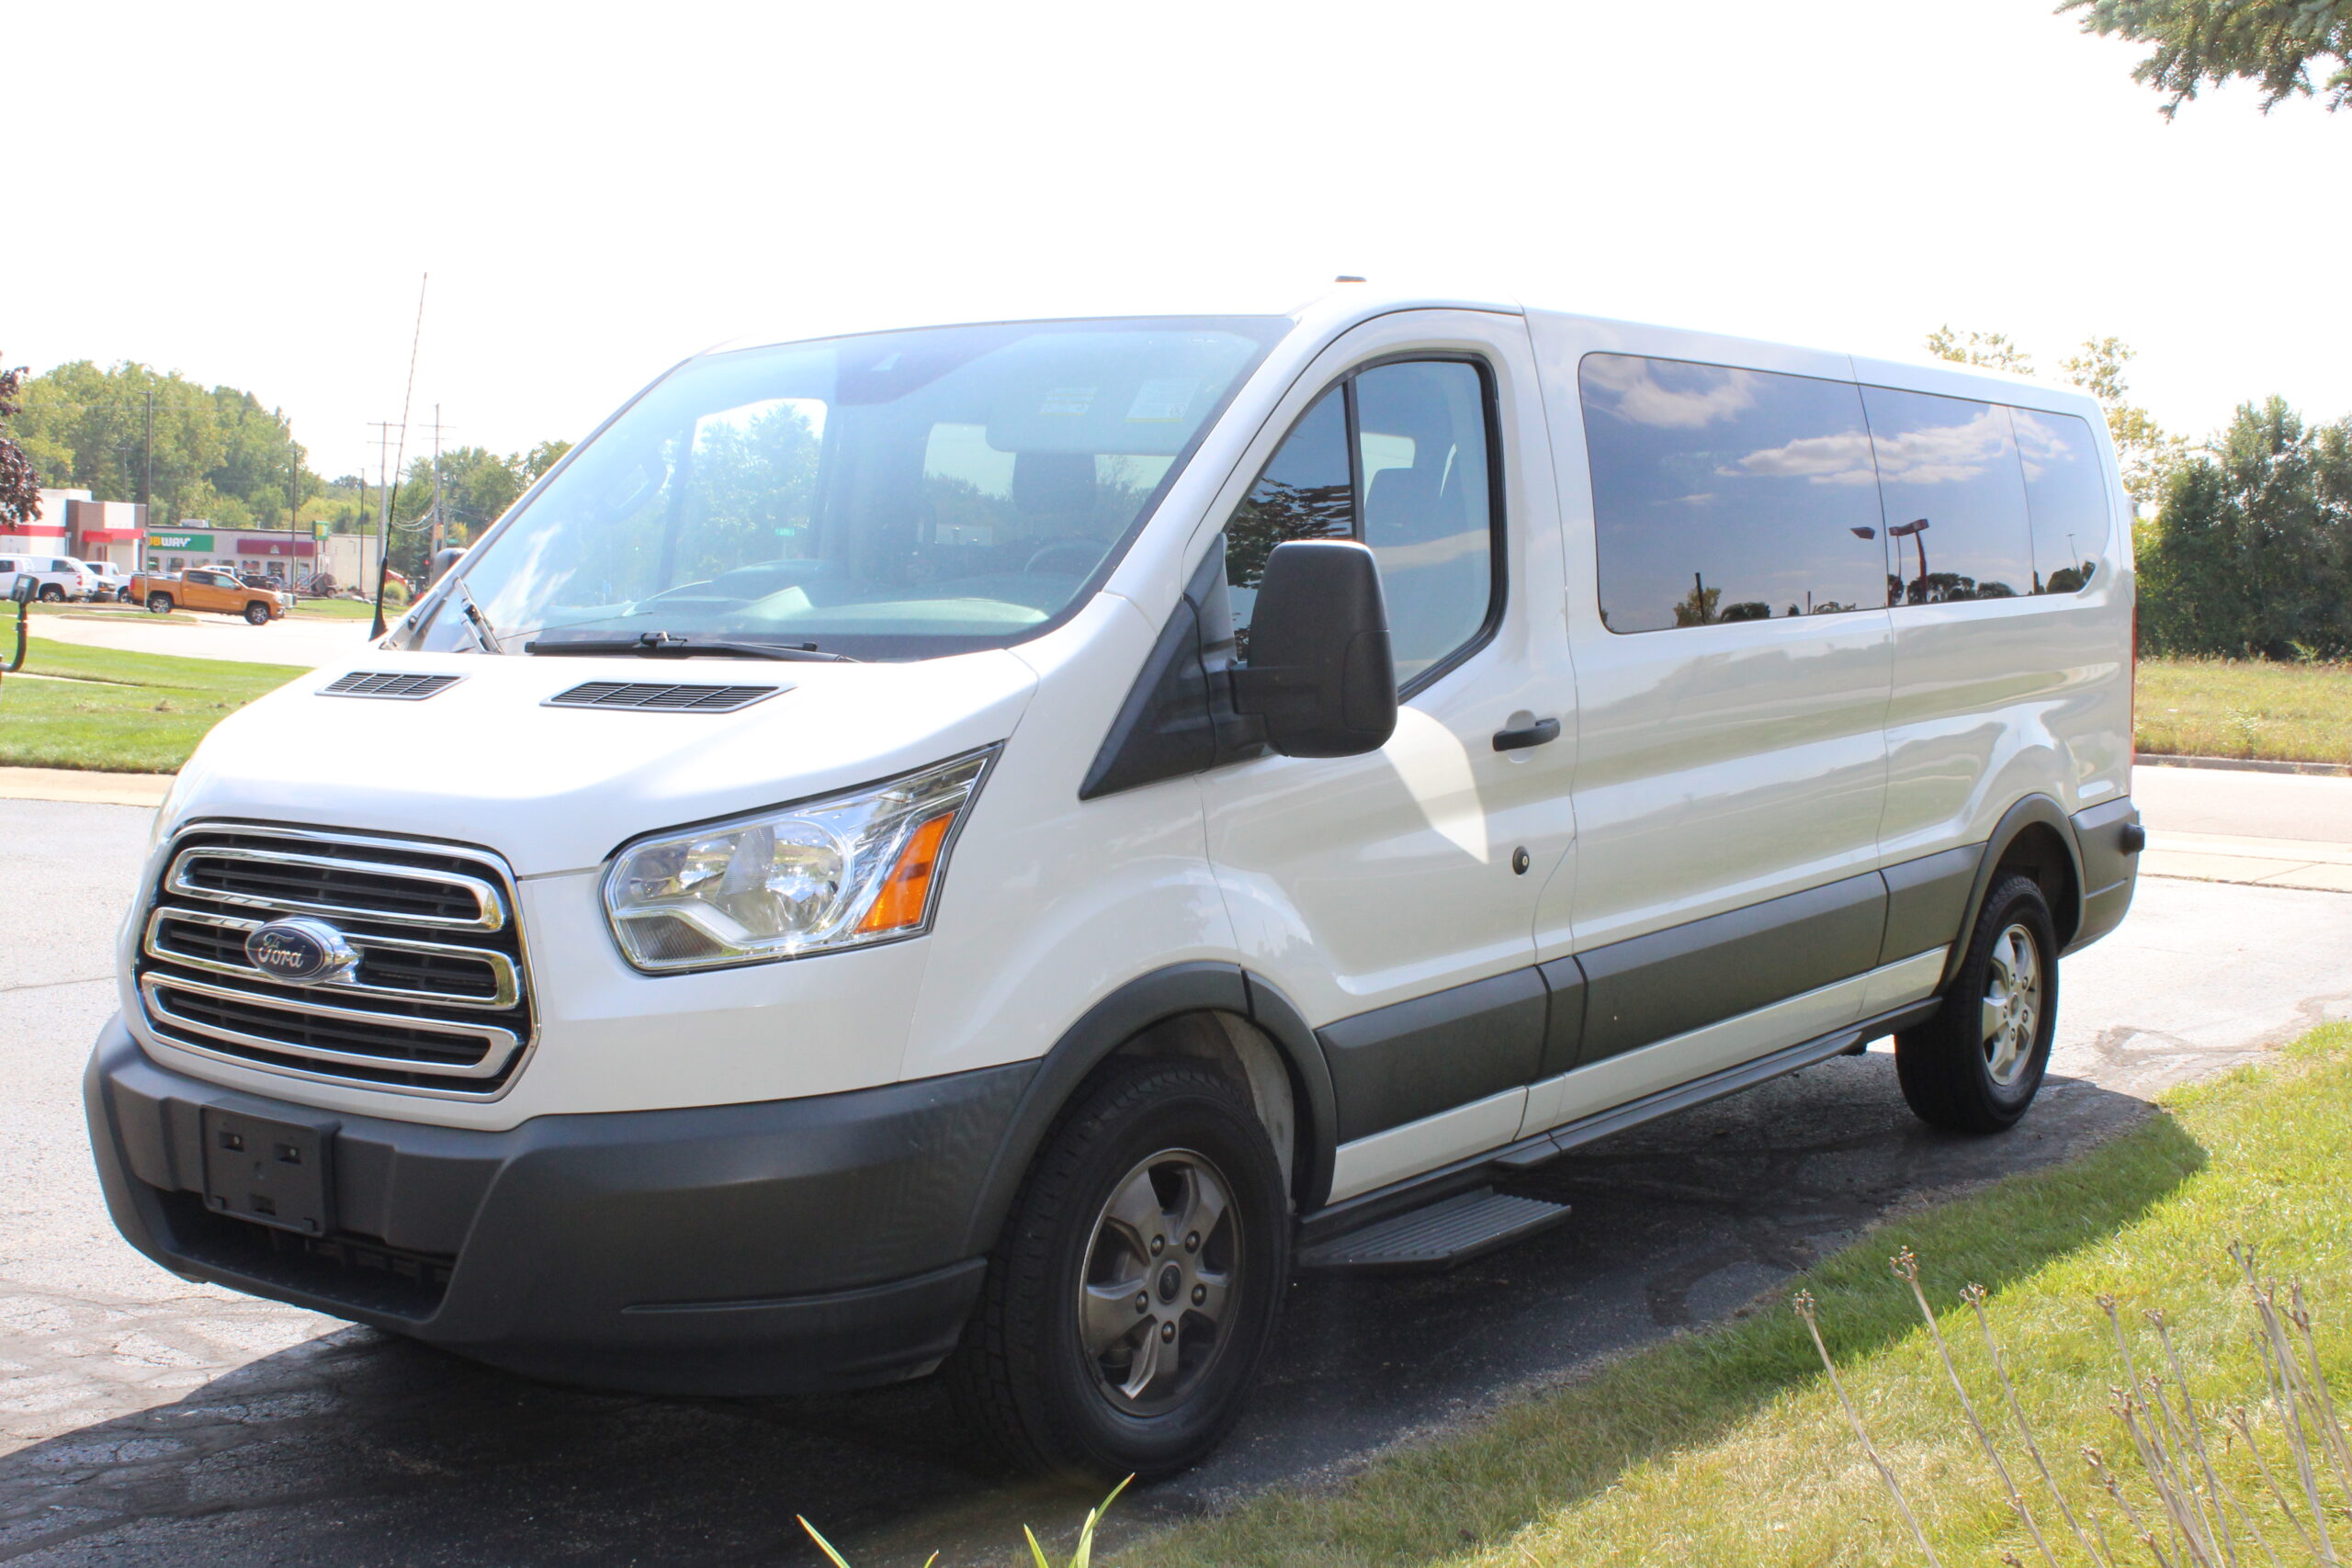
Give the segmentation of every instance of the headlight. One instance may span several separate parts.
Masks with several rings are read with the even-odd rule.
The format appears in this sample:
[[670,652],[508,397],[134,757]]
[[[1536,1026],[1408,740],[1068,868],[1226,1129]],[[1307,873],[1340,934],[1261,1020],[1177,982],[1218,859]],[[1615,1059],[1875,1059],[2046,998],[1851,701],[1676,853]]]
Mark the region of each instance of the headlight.
[[643,971],[661,972],[779,960],[902,938],[928,929],[955,829],[994,754],[992,750],[971,754],[881,784],[780,810],[638,842],[626,849],[605,878],[605,898],[612,930],[630,964]]

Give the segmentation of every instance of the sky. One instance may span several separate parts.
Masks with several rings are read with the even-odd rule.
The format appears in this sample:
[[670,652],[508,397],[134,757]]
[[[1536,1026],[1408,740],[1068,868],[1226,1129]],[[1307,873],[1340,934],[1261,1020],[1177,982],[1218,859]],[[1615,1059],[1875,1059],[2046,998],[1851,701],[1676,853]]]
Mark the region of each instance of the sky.
[[2166,124],[2157,95],[2129,79],[2138,47],[2084,35],[2047,0],[1736,0],[1254,4],[659,5],[155,6],[94,0],[10,9],[5,96],[19,209],[36,212],[0,257],[0,352],[11,365],[132,359],[248,390],[286,412],[321,473],[375,468],[369,422],[401,418],[422,278],[429,275],[407,441],[423,451],[436,405],[447,440],[507,451],[583,433],[669,364],[716,341],[1021,313],[1293,305],[1341,274],[1905,359],[1938,324],[2010,332],[2049,373],[2084,336],[2115,334],[2138,349],[2132,390],[2168,427],[2203,435],[2242,401],[2277,392],[2320,419],[2352,413],[2352,316],[2337,308],[2352,230],[2352,116],[2294,101],[2264,117],[2250,88],[2208,93]]

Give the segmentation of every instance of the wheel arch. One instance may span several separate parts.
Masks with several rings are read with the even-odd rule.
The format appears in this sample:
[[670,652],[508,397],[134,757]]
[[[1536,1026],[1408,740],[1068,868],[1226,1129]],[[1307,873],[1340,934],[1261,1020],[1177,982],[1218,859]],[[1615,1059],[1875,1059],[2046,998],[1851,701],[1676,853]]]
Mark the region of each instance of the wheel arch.
[[1949,984],[1963,957],[1968,940],[1996,878],[2006,871],[2015,870],[2030,876],[2040,885],[2051,908],[2062,953],[2072,942],[2082,923],[2084,881],[2081,853],[2072,821],[2058,802],[2044,794],[2023,796],[2007,809],[1984,845],[1943,973],[1942,984]]
[[[1033,1160],[1057,1120],[1098,1068],[1114,1056],[1204,1056],[1230,1063],[1262,1105],[1250,1071],[1249,1048],[1229,1039],[1235,1025],[1252,1031],[1268,1046],[1287,1079],[1294,1146],[1284,1162],[1298,1213],[1318,1206],[1329,1191],[1337,1122],[1330,1076],[1314,1032],[1286,998],[1266,982],[1231,963],[1196,962],[1168,966],[1131,979],[1094,1004],[1046,1052],[1023,1091],[977,1195],[964,1255],[976,1256],[991,1250]],[[1190,1026],[1209,1023],[1216,1033]]]

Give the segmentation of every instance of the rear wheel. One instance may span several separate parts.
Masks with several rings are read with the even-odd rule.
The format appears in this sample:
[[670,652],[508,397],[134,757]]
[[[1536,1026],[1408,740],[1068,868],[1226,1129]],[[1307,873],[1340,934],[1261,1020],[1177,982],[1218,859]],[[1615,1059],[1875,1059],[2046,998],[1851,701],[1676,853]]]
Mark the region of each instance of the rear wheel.
[[169,613],[175,607],[170,594],[157,592],[149,593],[146,600],[146,608],[152,613],[160,615]]
[[1290,1219],[1278,1161],[1261,1126],[1238,1090],[1212,1068],[1188,1062],[1116,1062],[1065,1113],[1036,1158],[990,1261],[981,1300],[947,1375],[959,1406],[1002,1449],[1030,1466],[1097,1480],[1170,1474],[1203,1457],[1233,1424],[1271,1342],[1288,1278]]
[[2011,874],[1998,878],[1989,891],[1942,1007],[1932,1021],[1897,1035],[1895,1056],[1900,1083],[1908,1105],[1927,1122],[1953,1131],[1984,1134],[2007,1130],[2021,1117],[2042,1081],[2053,1036],[2058,996],[2057,949],[2053,919],[2040,886],[2028,876]]
[[266,624],[271,618],[269,607],[258,601],[247,604],[243,615],[249,624],[258,626]]
[[64,602],[66,598],[65,590],[60,585],[52,583],[44,585],[39,590],[38,598],[44,603],[56,604]]

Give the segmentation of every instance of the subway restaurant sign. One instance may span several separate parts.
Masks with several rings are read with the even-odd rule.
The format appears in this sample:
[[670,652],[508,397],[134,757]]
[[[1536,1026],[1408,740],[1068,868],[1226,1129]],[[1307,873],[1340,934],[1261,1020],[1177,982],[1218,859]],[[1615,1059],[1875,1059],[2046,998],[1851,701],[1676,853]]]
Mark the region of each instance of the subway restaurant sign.
[[177,533],[155,533],[149,536],[148,545],[151,549],[210,552],[215,549],[214,536],[210,534]]

